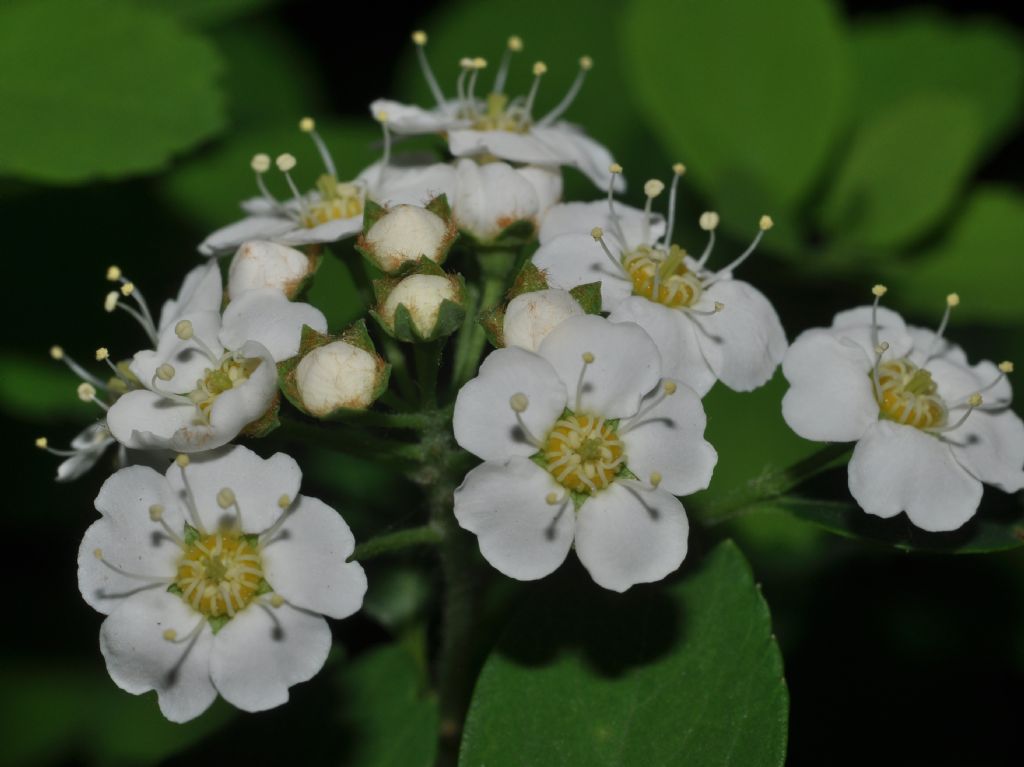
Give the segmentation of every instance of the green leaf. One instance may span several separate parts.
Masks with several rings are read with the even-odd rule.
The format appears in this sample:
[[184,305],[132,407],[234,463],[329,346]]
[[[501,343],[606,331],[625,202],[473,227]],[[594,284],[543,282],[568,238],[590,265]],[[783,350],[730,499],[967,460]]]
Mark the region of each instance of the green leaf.
[[21,0],[0,5],[0,100],[4,105],[4,118],[0,123],[0,173],[47,183],[76,183],[100,177],[111,178],[155,171],[166,166],[170,157],[217,133],[225,125],[224,102],[216,83],[221,67],[213,48],[203,39],[181,28],[173,18],[133,3],[96,0]]
[[797,497],[784,497],[771,502],[764,508],[781,511],[841,536],[878,542],[904,551],[923,551],[956,554],[972,554],[1006,550],[1024,546],[1024,507],[1005,496],[1002,504],[987,502],[979,513],[960,529],[946,533],[930,533],[915,527],[904,514],[892,519],[882,519],[866,514],[854,502],[821,500]]
[[343,669],[339,677],[344,711],[342,715],[343,727],[352,734],[347,740],[346,759],[344,763],[361,767],[429,767],[434,764],[439,719],[435,701],[426,695],[423,673],[408,650],[398,645],[390,645],[362,656],[355,662]]
[[636,0],[627,15],[624,38],[632,87],[646,115],[673,155],[687,162],[688,176],[721,210],[723,225],[745,233],[763,212],[771,211],[781,226],[819,178],[847,113],[848,86],[847,55],[839,21],[830,3],[819,0],[794,0],[784,3],[768,3],[757,0],[725,0],[721,2]]
[[476,686],[463,739],[460,764],[466,767],[647,765],[663,765],[759,767],[784,763],[789,705],[780,652],[772,635],[768,608],[755,585],[749,565],[737,547],[726,540],[699,562],[687,562],[683,577],[666,587],[638,587],[623,596],[602,591],[566,573],[538,588],[486,662]]
[[[358,288],[347,263],[332,253],[322,255],[320,265],[310,287],[302,299],[314,305],[324,313],[329,328],[341,328],[354,321],[364,313],[365,307]],[[332,246],[333,250],[348,254],[353,259],[358,258],[348,243],[339,243]]]
[[388,567],[375,569],[372,576],[368,580],[369,586],[363,604],[363,610],[372,618],[383,626],[393,631],[404,628],[421,615],[431,598],[431,578],[422,567],[412,564],[393,564]]
[[821,211],[822,225],[842,243],[858,247],[852,254],[863,258],[865,248],[893,248],[904,245],[934,227],[948,211],[967,178],[979,154],[983,135],[978,117],[970,101],[954,96],[924,95],[902,102],[871,115],[856,134]]
[[155,6],[173,15],[189,25],[200,27],[213,27],[265,9],[275,3],[277,0],[142,0],[142,4]]
[[915,10],[898,15],[890,13],[855,24],[850,39],[855,68],[854,97],[858,115],[869,116],[921,94],[956,95],[968,100],[981,120],[982,144],[992,147],[1012,131],[1019,116],[1024,95],[1024,50],[1019,39],[1006,24],[1001,26],[994,21],[958,17],[953,20],[931,10]]
[[914,258],[906,261],[889,260],[880,264],[893,288],[891,295],[898,300],[900,307],[914,310],[924,316],[938,316],[943,308],[944,295],[958,291],[962,300],[954,314],[953,323],[976,321],[991,323],[1024,322],[1024,304],[1021,300],[1020,281],[1020,259],[1024,251],[1024,195],[1010,187],[986,186],[974,192],[946,238],[930,245]]
[[[95,404],[82,402],[75,394],[80,380],[59,363],[46,360],[41,354],[38,360],[7,353],[0,356],[0,406],[7,415],[29,422],[64,418],[80,419],[84,428],[89,419],[96,419],[101,414]],[[97,369],[93,371],[102,375],[102,369]]]

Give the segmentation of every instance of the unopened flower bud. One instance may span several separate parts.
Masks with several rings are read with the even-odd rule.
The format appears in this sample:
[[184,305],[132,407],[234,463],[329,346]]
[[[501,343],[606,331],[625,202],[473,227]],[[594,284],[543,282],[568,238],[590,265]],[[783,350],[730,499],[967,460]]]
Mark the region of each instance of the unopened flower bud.
[[441,261],[451,240],[448,224],[442,217],[427,209],[411,205],[399,205],[385,212],[370,228],[361,239],[362,247],[382,270],[389,273],[395,272],[405,263],[417,261],[423,256],[434,262]]
[[379,313],[390,329],[394,328],[396,311],[401,304],[408,310],[416,333],[425,338],[431,336],[437,324],[442,304],[445,300],[455,303],[460,303],[457,286],[450,277],[438,275],[414,274],[401,280],[391,291],[383,303]]
[[275,288],[291,299],[309,273],[311,264],[307,256],[294,248],[267,241],[251,241],[243,244],[237,251],[232,259],[228,273],[228,294],[230,299],[236,299],[244,292],[256,289]]
[[377,358],[365,350],[344,341],[335,341],[311,350],[299,363],[295,372],[295,382],[303,407],[313,416],[326,416],[341,408],[354,409],[365,409],[372,403],[380,380],[380,368]]
[[582,307],[567,291],[556,289],[549,289],[521,294],[513,299],[506,309],[503,326],[503,339],[506,346],[518,346],[531,351],[536,351],[545,337],[562,322],[572,316],[585,314]]

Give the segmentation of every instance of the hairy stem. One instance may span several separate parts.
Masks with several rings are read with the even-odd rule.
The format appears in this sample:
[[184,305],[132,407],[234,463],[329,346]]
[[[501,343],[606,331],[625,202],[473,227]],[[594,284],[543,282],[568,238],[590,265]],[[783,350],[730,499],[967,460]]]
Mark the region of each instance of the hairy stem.
[[472,317],[472,323],[466,331],[468,337],[465,342],[465,353],[460,366],[453,371],[453,383],[456,388],[461,387],[475,372],[486,342],[486,335],[484,329],[476,319],[479,312],[488,310],[497,305],[506,291],[508,279],[516,263],[517,255],[516,251],[498,250],[478,251],[477,256],[480,263],[483,282],[479,311]]
[[276,436],[291,441],[317,445],[329,449],[362,457],[389,460],[401,463],[418,463],[424,459],[425,451],[421,445],[393,440],[351,427],[347,428],[338,424],[323,425],[306,422],[291,418],[281,418],[282,428]]
[[412,547],[436,545],[442,541],[443,535],[441,531],[431,524],[400,530],[374,537],[355,547],[353,554],[349,556],[348,561],[365,561],[384,554],[405,550]]

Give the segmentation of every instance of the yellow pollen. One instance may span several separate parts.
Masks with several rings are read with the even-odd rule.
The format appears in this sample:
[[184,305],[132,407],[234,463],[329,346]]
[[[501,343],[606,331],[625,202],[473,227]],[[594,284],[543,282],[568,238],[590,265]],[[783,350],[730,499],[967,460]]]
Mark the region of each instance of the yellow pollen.
[[95,357],[97,361],[102,361],[108,359],[109,355],[109,350],[105,347],[99,347],[95,353]]
[[95,387],[89,383],[83,382],[77,388],[77,394],[80,400],[84,402],[90,402],[95,399],[97,393]]
[[555,505],[559,500],[560,496],[556,492],[552,491],[547,494],[545,500],[550,505]]
[[291,153],[283,153],[276,158],[275,163],[279,170],[286,173],[293,169],[298,164],[296,159]]
[[613,162],[609,167],[609,172],[613,174],[620,174],[623,172],[623,168],[618,162]]
[[872,287],[871,291],[874,296],[879,298],[883,296],[887,293],[887,287],[882,284],[877,284]]
[[673,395],[677,390],[677,386],[676,382],[670,380],[666,380],[663,385],[664,390],[667,395]]
[[203,378],[197,381],[197,387],[186,395],[198,408],[201,419],[208,419],[210,410],[218,397],[223,393],[245,382],[259,366],[263,362],[262,358],[241,358],[228,353],[222,360],[218,367],[205,369]]
[[190,459],[187,454],[181,453],[176,456],[175,462],[179,467],[183,468],[187,467],[190,463]]
[[514,52],[520,52],[523,48],[523,40],[518,35],[513,35],[508,38],[507,45],[508,49]]
[[62,347],[58,345],[54,345],[50,347],[49,353],[52,359],[59,361],[63,359],[64,355],[64,351]]
[[713,231],[718,227],[720,220],[719,213],[712,211],[707,211],[702,213],[699,219],[699,225],[702,230],[707,231]]
[[262,174],[269,170],[271,162],[269,155],[262,153],[258,153],[251,158],[250,167],[257,173]]
[[163,363],[156,369],[155,374],[157,378],[164,381],[168,381],[174,378],[175,374],[175,369],[170,365],[166,363]]
[[593,66],[593,60],[589,55],[585,55],[580,58],[579,63],[580,68],[585,71],[589,71]]
[[513,411],[519,413],[525,412],[527,410],[529,403],[528,397],[523,393],[519,392],[514,394],[510,397],[510,406]]
[[946,406],[937,392],[937,386],[933,380],[930,372],[904,358],[880,363],[877,369],[878,388],[877,397],[881,415],[890,420],[920,429],[930,429],[944,426],[948,416]]
[[770,216],[766,215],[762,215],[759,220],[759,228],[763,231],[767,231],[774,226],[774,221]]
[[1009,361],[1002,361],[998,366],[998,368],[1002,373],[1007,374],[1014,372],[1014,366],[1013,362]]
[[93,552],[94,557],[98,560],[102,560],[103,558],[103,553],[101,548],[96,548]]
[[270,600],[272,607],[277,608],[281,607],[285,603],[285,599],[279,594],[274,593]]
[[[335,220],[353,218],[362,215],[364,206],[362,193],[359,187],[354,184],[346,182],[338,182],[332,175],[324,174],[317,180],[317,190],[319,194],[319,200],[309,202],[302,214],[301,223],[309,229]],[[381,122],[387,122],[387,116],[384,112],[376,117]]]
[[223,488],[217,493],[216,500],[221,509],[227,509],[235,503],[236,499],[233,491],[229,488]]
[[193,336],[193,328],[192,323],[188,320],[180,320],[175,326],[175,334],[182,340],[190,340]]
[[650,482],[653,487],[658,487],[662,481],[663,477],[659,472],[653,472],[650,476]]
[[983,403],[983,396],[979,393],[974,393],[969,397],[967,401],[970,406],[974,408],[980,407]]
[[478,70],[484,70],[487,66],[487,60],[481,57],[476,57],[478,58],[473,59],[473,67]]
[[106,272],[106,278],[108,281],[115,282],[119,280],[122,276],[122,272],[120,268],[115,265],[111,265]]
[[548,471],[564,487],[571,491],[589,494],[593,494],[608,487],[625,464],[625,446],[604,418],[585,414],[567,416],[559,420],[548,435],[542,448]]
[[647,246],[642,246],[626,255],[624,265],[633,284],[633,293],[672,308],[684,308],[694,305],[702,295],[702,283],[695,273],[689,270],[685,263],[686,252],[673,244],[667,252]]
[[956,293],[951,293],[947,295],[946,299],[947,307],[954,308],[958,306],[960,302],[960,296]]
[[149,507],[149,516],[152,521],[159,521],[163,517],[164,511],[164,507],[159,504],[154,504]]
[[289,496],[284,494],[279,497],[277,504],[278,503],[279,508],[283,509],[287,509],[291,504],[291,500]]
[[533,66],[532,71],[534,75],[539,77],[543,75],[547,72],[547,68],[546,64],[542,61],[537,61]]
[[649,198],[654,198],[660,195],[664,191],[665,185],[660,179],[649,179],[644,186],[644,194]]
[[168,628],[164,631],[162,635],[165,640],[170,641],[174,641],[177,637],[177,632],[173,629]]
[[686,171],[686,166],[682,163],[676,163],[671,167],[675,175],[680,176],[684,175]]
[[585,364],[591,364],[594,362],[595,358],[594,354],[590,352],[584,352],[582,355],[582,359]]
[[601,227],[594,227],[591,232],[591,235],[594,240],[600,240],[603,236],[603,231]]
[[106,294],[104,301],[104,310],[109,313],[113,312],[116,308],[118,304],[118,291],[111,291]]
[[300,131],[307,133],[311,133],[315,128],[315,122],[312,117],[306,116],[301,119],[299,123],[299,127]]
[[121,286],[120,290],[122,294],[126,297],[130,296],[134,292],[135,288],[134,284],[131,282],[126,282]]
[[35,440],[35,446],[40,449],[46,449],[48,446],[48,439],[45,437],[40,437]]
[[427,43],[428,39],[427,33],[422,30],[416,30],[411,34],[411,38],[413,43],[418,46],[423,46]]
[[262,563],[258,546],[239,534],[216,533],[201,537],[187,547],[179,563],[175,585],[180,589],[182,599],[194,609],[209,617],[231,616],[243,609],[253,600],[263,581]]

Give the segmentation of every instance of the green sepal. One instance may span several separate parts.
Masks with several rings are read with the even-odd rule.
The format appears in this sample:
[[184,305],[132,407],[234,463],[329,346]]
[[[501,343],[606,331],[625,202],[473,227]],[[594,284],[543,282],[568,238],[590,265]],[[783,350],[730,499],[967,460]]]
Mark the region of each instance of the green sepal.
[[486,337],[489,343],[496,348],[502,348],[505,346],[503,334],[503,329],[507,303],[501,303],[490,309],[482,311],[478,316],[477,320],[485,332]]
[[507,293],[507,298],[510,300],[528,292],[538,292],[550,288],[545,273],[530,261],[526,261],[514,279],[512,286]]
[[573,503],[574,509],[577,513],[579,511],[585,502],[591,498],[589,494],[577,491],[571,490],[568,492]]
[[187,523],[185,523],[183,540],[186,545],[189,546],[193,545],[196,541],[200,539],[201,535],[198,529],[195,528]]
[[431,200],[423,207],[436,214],[446,222],[450,224],[453,220],[452,210],[445,194],[442,193]]
[[363,226],[362,233],[365,234],[386,212],[386,208],[373,201],[372,199],[367,198],[364,203],[363,220]]
[[304,414],[320,420],[342,420],[350,414],[363,412],[363,410],[348,408],[339,408],[323,416],[317,416],[311,413],[304,407],[295,379],[296,369],[303,358],[315,349],[336,341],[342,341],[365,351],[373,356],[377,361],[378,373],[377,385],[372,393],[372,401],[376,401],[387,389],[390,376],[391,366],[377,353],[368,331],[364,320],[359,319],[335,335],[323,334],[308,326],[304,325],[301,332],[299,350],[296,355],[277,364],[278,380],[279,389],[292,406]]
[[530,261],[526,261],[516,276],[511,287],[506,294],[506,299],[494,307],[483,311],[478,316],[478,321],[484,330],[488,341],[496,348],[504,348],[503,328],[506,311],[509,301],[525,293],[547,290],[549,286],[543,271],[538,268]]
[[173,583],[167,587],[166,592],[173,594],[180,597],[183,596],[183,591],[177,583]]
[[255,596],[260,596],[269,593],[273,592],[273,588],[265,578],[261,579],[255,592]]
[[216,635],[226,624],[230,620],[230,616],[224,615],[219,616],[211,616],[207,618],[208,622],[211,627],[213,634]]
[[435,276],[443,276],[454,284],[458,301],[443,300],[439,308],[437,319],[433,328],[425,335],[420,333],[412,319],[410,311],[403,303],[396,307],[393,326],[389,325],[381,310],[391,292],[402,279],[387,277],[374,281],[374,289],[378,302],[378,306],[368,312],[385,333],[397,340],[408,343],[423,343],[433,341],[450,335],[463,326],[466,313],[463,304],[465,293],[465,280],[460,274],[449,274],[436,264],[426,259],[420,259],[414,273]]
[[600,314],[602,310],[601,282],[594,282],[576,286],[569,291],[572,296],[587,314]]
[[281,402],[279,393],[276,392],[271,404],[262,416],[246,425],[240,432],[241,435],[248,438],[262,438],[267,436],[281,425],[279,417],[280,406]]
[[483,240],[476,237],[471,233],[465,230],[460,230],[460,235],[468,244],[471,249],[476,250],[487,248],[492,248],[503,250],[519,248],[535,240],[537,229],[536,225],[530,220],[521,219],[511,223],[503,229],[492,239]]

